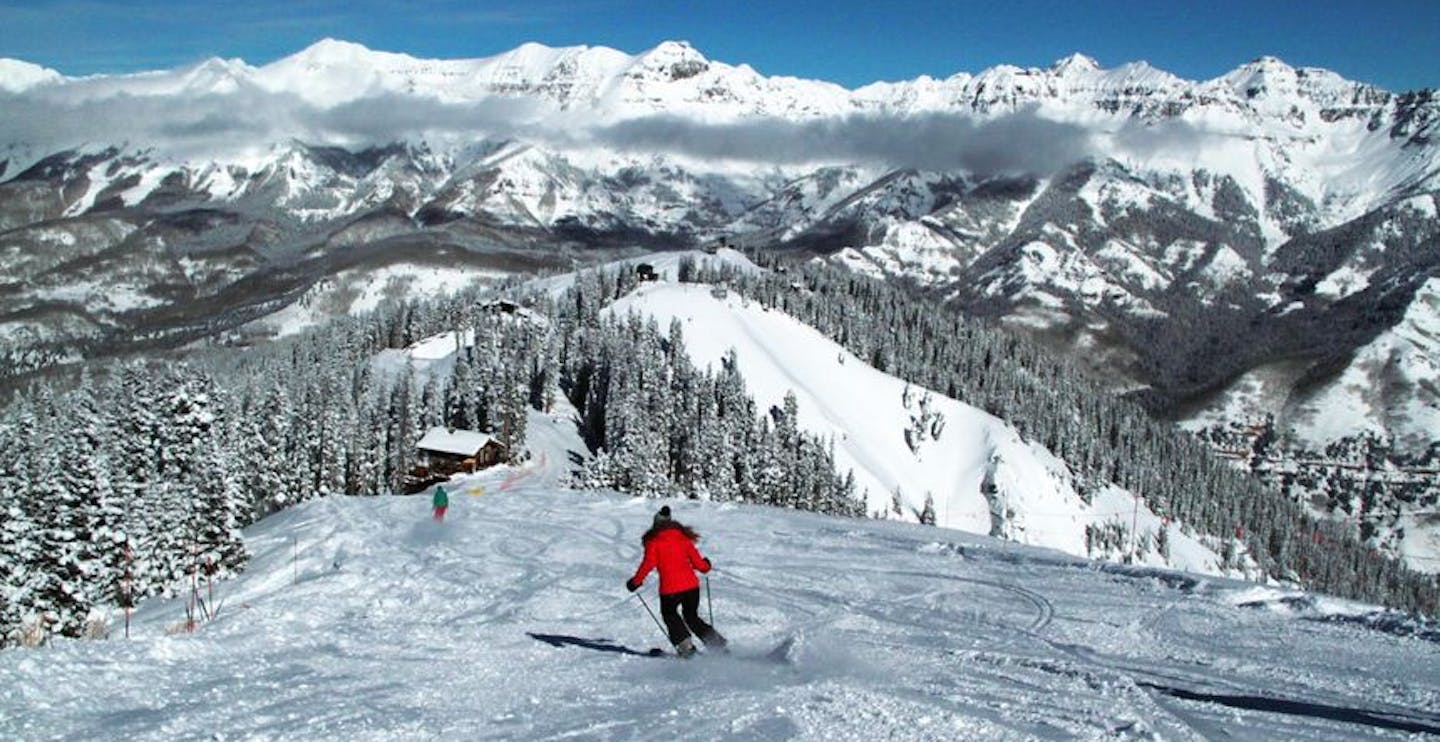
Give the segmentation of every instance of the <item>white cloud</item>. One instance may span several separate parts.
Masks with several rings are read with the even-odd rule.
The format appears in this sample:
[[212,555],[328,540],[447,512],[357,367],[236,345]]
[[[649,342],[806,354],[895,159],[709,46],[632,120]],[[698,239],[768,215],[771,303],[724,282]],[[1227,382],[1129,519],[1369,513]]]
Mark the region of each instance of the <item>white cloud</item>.
[[[103,78],[0,96],[0,143],[29,145],[48,153],[85,145],[116,145],[153,149],[179,158],[221,156],[294,139],[310,144],[358,148],[408,140],[472,141],[482,139],[520,139],[559,149],[601,146],[619,151],[669,153],[695,158],[772,164],[857,163],[935,171],[1049,174],[1097,152],[1093,135],[1081,126],[1047,119],[1030,109],[986,119],[950,114],[891,115],[865,114],[799,122],[774,117],[710,124],[663,113],[601,124],[574,112],[560,113],[533,99],[497,96],[478,102],[446,102],[427,97],[383,92],[333,107],[320,107],[290,93],[266,91],[240,80],[227,92],[166,91],[148,96],[108,89]],[[1156,150],[1197,136],[1190,128],[1169,127],[1119,134],[1135,150]]]

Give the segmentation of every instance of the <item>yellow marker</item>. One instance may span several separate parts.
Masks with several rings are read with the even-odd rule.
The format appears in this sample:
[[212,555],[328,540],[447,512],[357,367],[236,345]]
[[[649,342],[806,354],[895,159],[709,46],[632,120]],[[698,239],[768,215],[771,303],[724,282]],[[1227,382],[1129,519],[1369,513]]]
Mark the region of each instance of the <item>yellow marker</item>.
[[473,487],[469,489],[469,493],[473,496],[478,496],[483,495],[483,487]]

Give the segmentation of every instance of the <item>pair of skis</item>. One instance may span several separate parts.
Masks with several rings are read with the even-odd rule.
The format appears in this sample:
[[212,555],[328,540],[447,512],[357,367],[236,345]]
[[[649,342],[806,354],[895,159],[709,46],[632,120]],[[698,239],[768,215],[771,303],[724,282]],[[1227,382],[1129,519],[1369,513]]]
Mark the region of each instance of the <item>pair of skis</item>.
[[773,648],[762,653],[736,652],[728,648],[709,652],[695,652],[689,655],[682,655],[675,651],[658,647],[654,647],[645,652],[644,656],[657,658],[688,659],[704,655],[714,655],[739,660],[769,664],[784,665],[794,664],[794,655],[797,644],[796,637],[792,636],[786,638]]
[[[722,654],[748,660],[758,660],[786,664],[793,663],[792,655],[795,645],[795,637],[791,636],[783,641],[773,649],[763,654],[750,656],[733,654],[723,646],[715,651],[716,654]],[[693,646],[692,639],[686,639],[682,644],[691,644],[688,653],[677,645],[673,652],[655,646],[643,654],[650,657],[667,657],[688,659],[700,653]],[[663,635],[667,632],[647,601],[639,593],[635,593],[636,598],[641,602]],[[704,580],[707,606],[710,614],[710,624],[714,623],[713,602],[711,604],[709,580],[707,575]]]
[[[661,658],[678,658],[679,654],[658,647],[647,650],[634,649],[609,638],[589,638],[559,634],[547,634],[527,632],[531,638],[556,648],[575,647],[600,652],[630,656]],[[794,656],[797,640],[793,636],[786,639],[774,648],[766,652],[757,654],[746,651],[715,651],[710,654],[741,660],[785,665],[794,663]]]

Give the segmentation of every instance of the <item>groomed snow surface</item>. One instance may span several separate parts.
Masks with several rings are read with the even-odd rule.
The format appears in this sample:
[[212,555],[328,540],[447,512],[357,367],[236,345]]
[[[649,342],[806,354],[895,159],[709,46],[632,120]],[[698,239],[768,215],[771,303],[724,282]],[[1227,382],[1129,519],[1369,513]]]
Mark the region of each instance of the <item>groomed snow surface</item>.
[[[254,558],[243,577],[218,587],[224,608],[193,634],[170,632],[184,617],[182,601],[149,601],[136,613],[129,640],[69,641],[0,653],[0,738],[9,739],[1025,739],[1120,738],[1354,739],[1440,732],[1440,642],[1365,628],[1361,608],[1229,581],[1097,564],[1052,552],[945,529],[893,522],[843,519],[758,507],[669,500],[678,518],[696,527],[716,568],[710,581],[714,621],[731,639],[734,653],[683,660],[634,655],[664,642],[644,607],[622,587],[641,556],[639,538],[661,501],[563,490],[558,481],[569,452],[579,448],[568,413],[531,419],[532,461],[523,468],[498,468],[449,483],[451,510],[443,525],[430,521],[429,497],[323,498],[271,517],[246,533]],[[781,662],[759,658],[788,640]],[[640,594],[655,606],[653,574]]]

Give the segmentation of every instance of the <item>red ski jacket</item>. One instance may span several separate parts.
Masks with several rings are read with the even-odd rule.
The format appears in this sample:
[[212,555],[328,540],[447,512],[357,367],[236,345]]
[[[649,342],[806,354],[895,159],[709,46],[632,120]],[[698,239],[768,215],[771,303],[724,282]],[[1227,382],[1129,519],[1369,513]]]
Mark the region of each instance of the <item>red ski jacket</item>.
[[694,570],[706,573],[711,569],[710,561],[700,554],[692,541],[687,537],[678,524],[667,524],[659,527],[645,542],[645,553],[642,562],[631,580],[634,585],[640,585],[652,569],[659,569],[659,594],[668,595],[699,588],[699,581]]

